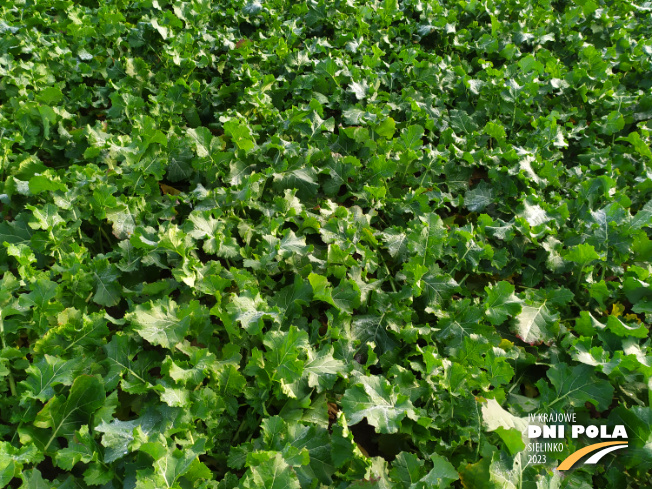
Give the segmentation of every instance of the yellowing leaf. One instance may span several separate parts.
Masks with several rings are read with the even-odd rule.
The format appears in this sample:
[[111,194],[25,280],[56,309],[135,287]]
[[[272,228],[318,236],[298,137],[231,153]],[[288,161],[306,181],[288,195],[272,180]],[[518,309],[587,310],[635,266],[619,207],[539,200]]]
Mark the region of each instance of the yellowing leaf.
[[625,310],[625,308],[621,303],[617,302],[615,303],[614,303],[612,307],[612,311],[610,315],[618,317],[622,315],[622,314]]
[[635,321],[640,324],[641,322],[641,320],[636,314],[630,313],[626,314],[623,318],[629,321]]
[[166,195],[177,195],[181,193],[181,191],[171,186],[167,185],[163,183],[159,183],[160,189],[161,187],[161,192]]

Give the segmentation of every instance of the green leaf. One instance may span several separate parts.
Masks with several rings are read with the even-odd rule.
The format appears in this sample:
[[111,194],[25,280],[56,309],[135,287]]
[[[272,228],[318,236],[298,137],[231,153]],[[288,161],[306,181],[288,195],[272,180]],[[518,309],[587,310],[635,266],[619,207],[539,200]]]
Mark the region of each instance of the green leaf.
[[523,301],[514,294],[515,290],[515,286],[505,281],[500,281],[492,287],[484,287],[487,294],[487,298],[485,304],[485,314],[492,324],[497,325],[501,324],[509,317],[513,317],[519,314],[522,310]]
[[362,100],[366,98],[368,89],[369,88],[366,82],[363,79],[362,83],[354,82],[351,83],[349,89],[355,96],[357,100]]
[[64,99],[64,95],[59,87],[51,86],[42,89],[39,93],[37,97],[37,101],[50,105],[56,105]]
[[188,129],[188,134],[194,143],[196,152],[198,156],[202,158],[209,157],[212,151],[212,147],[213,137],[209,129],[202,127]]
[[451,483],[459,479],[458,473],[450,462],[443,457],[435,453],[430,457],[433,463],[433,467],[419,482],[416,487],[436,488],[444,488],[449,487]]
[[414,454],[407,452],[400,452],[392,464],[392,468],[390,471],[390,476],[395,482],[400,483],[402,487],[410,487],[421,479],[425,473],[424,465],[424,461]]
[[607,309],[605,301],[608,300],[611,295],[611,292],[604,280],[601,280],[600,282],[589,284],[589,292],[590,296],[598,302],[603,310]]
[[525,456],[522,451],[513,457],[508,456],[504,451],[499,452],[495,452],[490,468],[490,480],[494,487],[499,487],[503,489],[518,489],[524,486],[529,481],[525,473],[527,465],[525,461]]
[[332,287],[326,277],[316,274],[312,273],[307,277],[313,290],[313,294],[314,298],[334,305],[332,298]]
[[51,481],[43,479],[41,472],[37,468],[33,468],[23,472],[21,476],[24,482],[20,489],[52,489]]
[[58,437],[72,436],[81,425],[89,423],[91,415],[104,404],[105,400],[104,386],[98,378],[87,375],[81,375],[75,379],[66,400],[61,396],[52,398],[37,415],[33,425],[39,428],[49,429],[47,437],[43,438],[42,451],[47,452],[53,441]]
[[652,468],[652,408],[645,406],[639,406],[627,407],[620,405],[615,408],[609,415],[608,423],[612,426],[617,424],[624,425],[627,433],[629,446],[619,457],[625,457],[625,465],[645,478]]
[[137,473],[137,478],[136,487],[173,487],[180,477],[188,473],[197,457],[205,453],[205,439],[201,438],[191,445],[185,446],[182,451],[173,446],[167,448],[158,442],[148,444],[147,451],[150,456],[154,459],[152,468],[148,468]]
[[112,223],[113,233],[118,239],[126,239],[130,237],[135,230],[138,218],[130,208],[128,204],[119,200],[116,206],[106,210],[106,219]]
[[4,456],[1,456],[0,461],[0,487],[6,487],[11,481],[14,477],[16,470],[16,465],[14,461],[9,459]]
[[528,305],[523,305],[521,311],[515,318],[513,325],[513,329],[520,339],[525,342],[530,344],[539,343],[548,343],[554,339],[558,328],[557,318],[557,314],[550,312],[545,302]]
[[491,186],[485,182],[480,182],[480,184],[475,188],[466,192],[464,198],[464,203],[467,209],[473,212],[480,212],[493,203],[493,190]]
[[168,155],[167,160],[166,175],[169,180],[173,182],[180,182],[189,179],[193,173],[192,163],[193,153],[189,146],[190,140],[183,138],[172,138],[168,146]]
[[239,296],[233,296],[230,303],[227,305],[227,309],[233,316],[234,320],[240,322],[243,328],[250,334],[255,334],[261,330],[264,318],[279,321],[279,312],[277,308],[270,308],[257,291],[247,290]]
[[308,378],[308,383],[310,387],[315,387],[319,386],[323,389],[331,389],[335,382],[337,374],[345,375],[348,371],[346,363],[333,357],[333,347],[330,346],[321,350],[318,354],[314,354],[312,349],[308,350],[308,359],[304,366],[304,373]]
[[407,246],[410,251],[416,254],[422,259],[424,264],[438,259],[442,256],[443,250],[443,246],[447,237],[447,232],[442,220],[437,214],[430,213],[426,216],[421,216],[417,222],[416,227],[417,229],[410,234]]
[[614,315],[609,315],[607,321],[607,328],[619,337],[628,337],[645,338],[649,336],[649,330],[643,323],[632,325],[627,324]]
[[2,441],[0,444],[0,487],[5,487],[16,477],[23,472],[23,467],[32,464],[37,464],[43,461],[44,457],[40,450],[33,444],[27,444],[18,449],[8,442]]
[[58,451],[54,458],[56,465],[65,470],[70,471],[78,462],[88,463],[92,461],[95,455],[97,448],[93,439],[89,432],[89,427],[85,425],[78,430],[69,446]]
[[506,133],[504,128],[501,124],[496,122],[490,121],[485,125],[484,132],[488,135],[492,137],[502,145],[505,141],[506,137]]
[[226,135],[230,136],[232,140],[238,148],[244,150],[245,152],[249,152],[255,148],[256,144],[249,127],[245,124],[233,119],[224,123],[224,131]]
[[[490,399],[482,404],[481,409],[483,422],[488,432],[497,432],[509,446],[514,449],[520,446],[522,450],[525,446],[523,439],[527,431],[528,419],[515,416],[505,409],[494,399]],[[518,433],[518,439],[514,436]]]
[[105,362],[107,366],[108,371],[105,377],[105,385],[109,388],[115,388],[122,379],[121,385],[122,389],[127,392],[141,394],[147,391],[152,385],[145,379],[148,378],[147,371],[151,366],[149,363],[150,359],[145,355],[139,355],[139,360],[134,360],[135,355],[139,352],[139,348],[135,343],[132,338],[124,335],[114,335],[109,343],[104,346],[107,357]]
[[114,306],[120,302],[122,289],[117,280],[120,276],[116,266],[112,264],[105,258],[101,259],[95,260],[93,264],[93,275],[95,282],[95,293],[92,299],[95,303],[109,307]]
[[513,429],[506,429],[502,427],[498,427],[495,431],[500,437],[509,451],[509,453],[513,456],[519,452],[523,451],[525,448],[525,444],[523,441],[522,433],[520,431]]
[[67,187],[65,185],[46,176],[40,175],[32,177],[29,181],[29,189],[32,194],[37,195],[43,192],[52,191],[60,191],[64,192],[67,191]]
[[[614,391],[613,387],[608,381],[597,378],[593,373],[594,369],[587,365],[579,365],[571,367],[563,363],[550,365],[547,375],[554,387],[554,391],[545,388],[541,380],[536,384],[539,388],[549,409],[554,405],[556,409],[563,409],[564,404],[575,407],[582,406],[587,402],[591,402],[600,412],[606,410],[611,404]],[[557,403],[564,401],[561,405]]]
[[267,489],[300,489],[300,484],[296,474],[288,465],[284,460],[281,454],[277,452],[269,452],[264,461],[250,468],[252,476],[253,484],[249,487],[264,487]]
[[271,331],[266,334],[263,342],[267,348],[267,352],[266,356],[267,362],[266,367],[273,378],[279,381],[282,380],[289,384],[299,379],[302,375],[305,362],[299,358],[308,347],[308,336],[306,332],[298,330],[295,326],[291,326],[287,332],[275,331]]
[[127,314],[124,318],[132,323],[135,331],[143,338],[152,344],[162,346],[166,348],[171,348],[183,340],[187,332],[190,325],[190,321],[193,310],[184,309],[180,310],[176,303],[171,298],[161,299],[137,306],[134,311]]
[[442,306],[447,300],[451,298],[458,285],[456,281],[448,276],[442,275],[426,274],[421,280],[422,288],[427,304],[427,312],[434,311],[442,307]]
[[278,192],[287,189],[297,189],[299,197],[307,199],[314,197],[317,193],[319,186],[317,182],[316,173],[314,169],[310,167],[304,167],[281,173],[274,173],[274,187]]
[[622,140],[629,142],[635,148],[638,153],[651,159],[652,159],[652,152],[649,147],[641,138],[639,133],[635,132],[631,132],[627,137],[618,138],[619,141]]
[[595,250],[593,245],[583,243],[573,247],[564,256],[565,259],[579,264],[583,267],[595,260],[599,260],[600,256]]
[[144,416],[138,419],[129,421],[122,421],[114,419],[109,423],[104,421],[96,427],[96,431],[102,433],[102,446],[105,447],[104,458],[104,463],[111,463],[121,458],[131,451],[130,446],[136,437],[134,430],[139,427],[142,432],[146,433],[150,431],[154,428],[155,419],[150,416]]
[[108,483],[114,479],[115,475],[114,471],[104,465],[96,463],[92,463],[84,472],[84,482],[89,485],[104,485]]
[[163,386],[160,395],[160,399],[169,406],[174,407],[180,407],[185,408],[189,407],[189,402],[190,394],[188,390],[181,388],[167,387]]
[[424,127],[417,124],[409,126],[402,130],[400,137],[402,143],[406,149],[416,150],[423,145],[422,138],[424,134]]
[[440,319],[437,326],[442,330],[437,336],[445,340],[449,340],[448,345],[453,348],[459,347],[463,343],[465,339],[477,334],[481,334],[486,337],[492,336],[493,328],[482,323],[482,309],[472,305],[468,299],[460,301],[455,301],[448,310],[440,312]]
[[388,117],[379,124],[373,128],[378,135],[387,139],[391,139],[395,132],[395,121],[390,117]]
[[295,233],[290,229],[284,236],[279,245],[279,255],[284,258],[288,258],[295,254],[304,254],[310,251],[310,247],[306,245],[305,237],[297,237]]
[[354,425],[366,418],[368,423],[378,429],[379,433],[396,433],[399,429],[401,420],[407,416],[413,416],[415,413],[413,405],[407,397],[398,393],[396,388],[391,385],[387,380],[381,377],[371,376],[373,377],[362,377],[359,382],[347,389],[341,401],[343,410],[350,425]]
[[383,239],[391,257],[396,258],[398,257],[401,261],[404,260],[407,254],[408,246],[408,237],[406,233],[402,232],[400,228],[392,228],[382,233]]
[[353,310],[360,305],[360,301],[361,293],[356,283],[352,280],[341,280],[339,284],[332,291],[331,297],[333,305],[340,310],[349,314],[353,314]]
[[31,287],[31,292],[26,295],[22,295],[18,301],[22,305],[35,306],[44,310],[49,302],[57,296],[57,283],[46,279],[38,279]]
[[52,108],[46,105],[38,105],[38,111],[41,117],[41,122],[43,125],[43,136],[46,140],[50,138],[50,126],[57,121],[57,115]]
[[58,208],[52,204],[47,204],[41,208],[38,208],[34,206],[28,205],[25,207],[33,212],[34,220],[30,221],[29,225],[32,229],[53,230],[58,225],[65,222],[58,213]]
[[60,358],[48,355],[44,355],[39,361],[33,363],[27,367],[28,378],[21,383],[27,389],[23,394],[23,398],[31,398],[40,400],[44,402],[52,398],[55,392],[54,389],[58,384],[67,385],[72,385],[75,371],[80,361],[72,359],[67,361]]
[[611,111],[607,116],[603,118],[600,125],[600,129],[601,133],[609,136],[614,134],[618,132],[623,129],[625,125],[625,121],[623,115],[616,111]]
[[640,229],[644,227],[652,227],[652,200],[650,200],[637,212],[630,224],[631,227],[635,229]]
[[309,455],[309,464],[294,468],[298,479],[303,484],[309,484],[318,479],[322,484],[332,484],[333,481],[331,477],[336,471],[331,458],[331,440],[327,429],[318,427],[313,425],[309,427],[297,424],[292,424],[289,429],[289,443],[299,450],[307,450]]

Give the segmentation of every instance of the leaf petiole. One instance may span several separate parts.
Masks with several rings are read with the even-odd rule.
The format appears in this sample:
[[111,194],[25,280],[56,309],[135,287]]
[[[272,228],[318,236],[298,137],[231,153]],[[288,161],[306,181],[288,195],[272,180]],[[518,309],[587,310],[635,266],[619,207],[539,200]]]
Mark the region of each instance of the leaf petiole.
[[390,281],[390,284],[394,293],[398,292],[397,291],[394,281],[393,277],[387,265],[380,252],[378,252],[378,256],[379,258],[382,262],[385,270]]

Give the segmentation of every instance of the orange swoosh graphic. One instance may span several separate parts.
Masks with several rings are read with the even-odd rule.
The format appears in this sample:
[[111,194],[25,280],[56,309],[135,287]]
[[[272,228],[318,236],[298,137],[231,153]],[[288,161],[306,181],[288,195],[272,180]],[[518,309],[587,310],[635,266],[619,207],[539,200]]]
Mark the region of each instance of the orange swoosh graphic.
[[627,444],[627,441],[615,441],[613,442],[604,442],[590,445],[579,450],[575,452],[565,459],[556,469],[560,471],[570,469],[579,459],[588,454],[601,448],[614,445],[618,445]]

